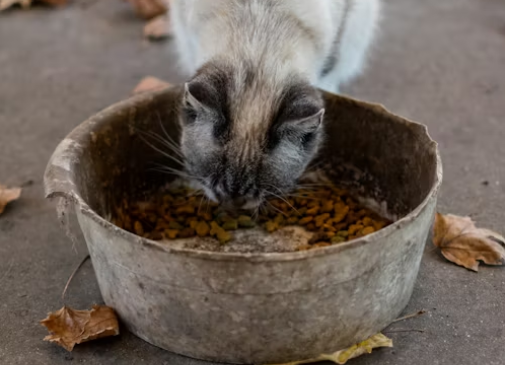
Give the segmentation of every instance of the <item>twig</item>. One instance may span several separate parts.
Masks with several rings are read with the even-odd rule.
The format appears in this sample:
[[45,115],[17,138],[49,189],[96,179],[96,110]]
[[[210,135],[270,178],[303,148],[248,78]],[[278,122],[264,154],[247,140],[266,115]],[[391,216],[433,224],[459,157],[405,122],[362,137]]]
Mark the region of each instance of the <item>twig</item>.
[[72,273],[67,282],[63,291],[62,296],[62,301],[65,302],[65,296],[68,288],[73,278],[78,271],[82,266],[90,257],[89,253],[80,263],[75,269]]
[[414,313],[401,317],[398,318],[391,323],[395,323],[409,319],[422,315],[426,313],[426,310],[421,310],[419,311]]
[[414,329],[403,329],[399,330],[395,330],[387,331],[383,331],[384,334],[399,333],[411,332],[415,332],[424,333],[425,331],[426,330]]

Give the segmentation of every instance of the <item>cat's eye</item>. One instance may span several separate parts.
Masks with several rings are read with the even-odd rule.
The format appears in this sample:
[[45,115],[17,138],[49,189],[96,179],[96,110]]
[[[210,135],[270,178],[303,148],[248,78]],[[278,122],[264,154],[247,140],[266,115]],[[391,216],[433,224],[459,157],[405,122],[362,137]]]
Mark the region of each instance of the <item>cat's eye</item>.
[[268,153],[272,151],[278,146],[280,142],[282,137],[277,128],[273,128],[268,135],[264,144],[264,148],[263,148],[266,153]]
[[187,124],[192,123],[196,120],[197,116],[197,112],[189,103],[185,103],[187,104],[183,107],[183,118],[184,120]]
[[315,132],[307,132],[309,133],[305,133],[301,136],[300,141],[303,148],[306,148],[315,140],[316,134]]
[[229,141],[230,137],[230,128],[231,126],[230,121],[221,116],[219,116],[213,120],[213,135],[216,140],[221,144],[225,144]]

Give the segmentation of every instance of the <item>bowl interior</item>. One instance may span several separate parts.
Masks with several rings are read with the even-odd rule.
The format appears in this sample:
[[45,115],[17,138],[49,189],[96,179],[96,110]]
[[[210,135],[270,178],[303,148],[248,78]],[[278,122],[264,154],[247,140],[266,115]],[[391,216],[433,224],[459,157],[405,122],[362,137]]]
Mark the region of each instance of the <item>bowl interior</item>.
[[[382,107],[330,94],[324,94],[326,105],[325,123],[326,143],[314,162],[333,182],[346,186],[361,196],[382,204],[393,217],[401,218],[419,206],[437,183],[437,158],[436,145],[428,136],[425,127],[389,113]],[[109,218],[118,204],[122,204],[127,196],[129,200],[146,199],[156,189],[170,181],[174,177],[159,171],[159,166],[178,167],[170,150],[161,140],[170,138],[177,142],[180,131],[178,118],[181,88],[175,87],[164,91],[133,98],[110,108],[91,119],[92,127],[82,126],[79,137],[82,147],[74,178],[78,192],[85,202],[102,217]]]

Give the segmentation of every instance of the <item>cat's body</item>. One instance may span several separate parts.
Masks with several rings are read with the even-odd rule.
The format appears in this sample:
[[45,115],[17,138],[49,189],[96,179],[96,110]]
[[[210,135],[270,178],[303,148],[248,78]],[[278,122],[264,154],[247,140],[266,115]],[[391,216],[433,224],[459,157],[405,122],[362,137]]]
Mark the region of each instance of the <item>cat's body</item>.
[[182,67],[194,77],[186,86],[183,128],[181,147],[186,160],[186,168],[203,186],[210,198],[222,201],[232,201],[239,207],[255,207],[267,194],[281,194],[291,189],[317,151],[322,139],[321,121],[324,112],[321,98],[315,87],[337,92],[341,84],[347,82],[362,70],[367,50],[372,40],[379,13],[379,0],[172,0],[171,20]]

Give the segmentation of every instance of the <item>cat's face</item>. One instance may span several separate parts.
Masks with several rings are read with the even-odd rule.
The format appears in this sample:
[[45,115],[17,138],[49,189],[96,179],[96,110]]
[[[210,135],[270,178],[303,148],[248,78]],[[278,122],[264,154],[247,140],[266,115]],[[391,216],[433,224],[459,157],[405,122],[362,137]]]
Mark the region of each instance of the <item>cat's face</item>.
[[193,80],[186,84],[183,103],[181,150],[184,156],[187,173],[198,181],[210,199],[237,209],[255,209],[264,198],[280,196],[296,186],[296,182],[316,153],[322,138],[322,121],[324,112],[319,92],[304,81],[292,79],[286,81],[262,80],[251,72],[237,71],[230,67],[220,67],[209,65],[200,70]]

